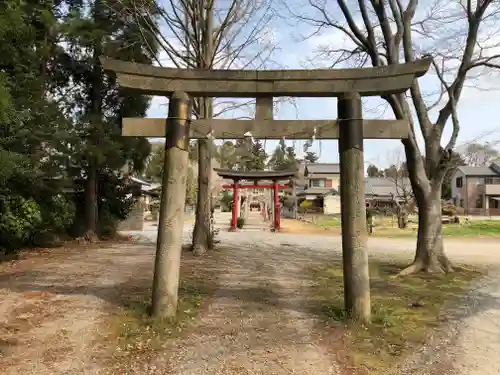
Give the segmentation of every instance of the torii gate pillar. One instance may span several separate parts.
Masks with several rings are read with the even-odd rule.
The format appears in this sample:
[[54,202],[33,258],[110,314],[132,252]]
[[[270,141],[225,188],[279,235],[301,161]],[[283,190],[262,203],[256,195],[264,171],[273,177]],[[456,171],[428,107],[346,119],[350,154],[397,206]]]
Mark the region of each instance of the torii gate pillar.
[[344,295],[346,310],[349,315],[354,314],[364,321],[368,321],[370,316],[370,291],[368,265],[368,254],[366,250],[367,237],[365,196],[364,189],[363,128],[361,96],[356,93],[347,93],[338,98],[339,137],[340,181],[342,237],[342,251],[344,282]]
[[277,231],[281,230],[280,229],[280,206],[278,190],[278,182],[274,180],[273,184],[273,188],[274,214],[274,229]]
[[230,231],[237,231],[237,224],[239,209],[239,181],[235,180],[233,184],[233,198],[232,211],[232,215],[231,226]]

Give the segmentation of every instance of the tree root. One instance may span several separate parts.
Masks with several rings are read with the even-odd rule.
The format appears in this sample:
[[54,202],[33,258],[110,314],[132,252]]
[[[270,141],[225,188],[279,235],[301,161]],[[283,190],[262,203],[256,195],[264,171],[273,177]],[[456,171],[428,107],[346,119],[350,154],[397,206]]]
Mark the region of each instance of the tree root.
[[440,255],[438,258],[439,261],[445,273],[450,273],[454,271],[453,265],[452,264],[450,260],[444,255]]
[[446,256],[442,255],[443,256],[439,256],[439,263],[426,265],[423,260],[416,260],[411,264],[407,267],[400,271],[395,277],[401,277],[423,272],[431,274],[444,274],[454,272],[454,268],[449,260]]
[[98,242],[99,239],[97,235],[93,230],[90,230],[86,232],[84,236],[85,241],[86,241],[89,243],[94,243]]
[[406,276],[417,273],[423,270],[424,268],[424,263],[421,261],[415,261],[407,267],[402,270],[397,274],[396,273],[395,277],[401,277]]
[[205,254],[206,252],[207,254],[207,248],[203,246],[199,245],[194,245],[192,249],[194,255],[196,256],[200,256]]

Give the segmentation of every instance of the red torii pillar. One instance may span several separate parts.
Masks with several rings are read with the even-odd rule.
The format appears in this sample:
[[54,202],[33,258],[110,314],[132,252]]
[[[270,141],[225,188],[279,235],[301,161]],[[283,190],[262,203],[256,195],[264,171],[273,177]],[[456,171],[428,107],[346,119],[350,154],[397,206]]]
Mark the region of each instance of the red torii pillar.
[[279,193],[279,187],[277,181],[273,181],[273,185],[274,205],[274,214],[275,212],[274,219],[274,229],[277,231],[281,230],[280,229],[280,207],[279,196],[278,191]]
[[239,182],[238,180],[234,180],[232,185],[233,191],[232,215],[231,226],[230,231],[236,231],[237,229],[238,214],[239,196]]
[[[233,196],[232,213],[231,226],[230,231],[237,231],[238,212],[239,204],[239,188],[257,188],[272,189],[273,193],[273,204],[274,218],[273,229],[280,231],[280,211],[279,190],[283,189],[288,187],[288,185],[279,185],[277,181],[273,181],[273,185],[258,185],[240,186],[238,180],[233,180],[233,184],[229,185],[223,185],[223,188],[231,188],[233,191]],[[262,214],[265,216],[264,211]]]

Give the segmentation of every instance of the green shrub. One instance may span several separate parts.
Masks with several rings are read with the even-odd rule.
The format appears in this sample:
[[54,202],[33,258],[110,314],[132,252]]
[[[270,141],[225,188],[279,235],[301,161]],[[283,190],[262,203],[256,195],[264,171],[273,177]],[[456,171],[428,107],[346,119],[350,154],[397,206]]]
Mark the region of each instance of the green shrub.
[[457,214],[457,210],[455,206],[453,205],[447,205],[442,207],[441,212],[443,216],[456,216]]
[[30,242],[32,236],[42,223],[42,217],[39,205],[32,199],[28,199],[18,196],[9,196],[4,199],[2,216],[0,214],[0,246],[6,250],[12,250],[22,246]]
[[47,230],[58,234],[65,233],[68,228],[72,226],[75,218],[76,206],[72,200],[61,194],[54,196],[40,207],[42,215],[43,224],[42,230]]
[[368,220],[377,215],[378,213],[379,212],[375,209],[371,208],[367,208],[366,211],[366,219]]
[[105,210],[101,210],[97,226],[97,235],[100,237],[111,237],[115,235],[117,230],[118,224],[118,218],[110,213],[109,211]]
[[308,201],[309,200],[305,200],[301,202],[299,206],[301,212],[305,213],[312,206],[312,202]]
[[[242,229],[245,224],[245,219],[243,217],[239,217],[237,218],[237,222],[236,224],[237,228]],[[230,225],[232,225],[232,218],[230,221]]]
[[245,219],[243,217],[239,217],[237,220],[237,228],[242,229],[245,224]]

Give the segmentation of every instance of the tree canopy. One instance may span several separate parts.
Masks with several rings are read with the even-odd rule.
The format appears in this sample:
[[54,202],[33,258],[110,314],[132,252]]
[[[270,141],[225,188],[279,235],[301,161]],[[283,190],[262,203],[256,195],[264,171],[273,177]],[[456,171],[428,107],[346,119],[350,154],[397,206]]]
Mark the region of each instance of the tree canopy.
[[[86,232],[89,237],[112,232],[117,220],[124,217],[130,204],[124,171],[141,173],[151,147],[146,139],[121,137],[121,118],[125,116],[144,116],[149,105],[149,98],[124,92],[117,88],[114,79],[102,72],[98,57],[103,55],[119,59],[151,63],[156,52],[153,38],[147,50],[142,47],[144,33],[137,22],[119,17],[121,7],[126,5],[126,1],[105,5],[100,1],[48,1],[37,3],[8,0],[0,4],[0,151],[0,197],[2,213],[0,217],[0,247],[13,248],[33,241],[41,233],[81,235]],[[76,220],[83,216],[85,220]]]

